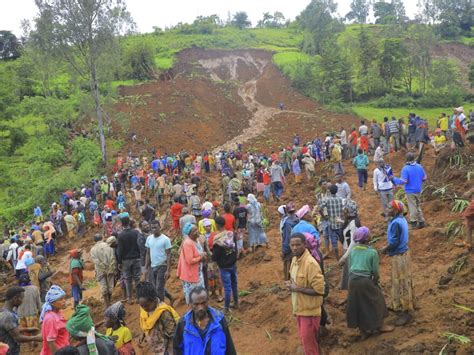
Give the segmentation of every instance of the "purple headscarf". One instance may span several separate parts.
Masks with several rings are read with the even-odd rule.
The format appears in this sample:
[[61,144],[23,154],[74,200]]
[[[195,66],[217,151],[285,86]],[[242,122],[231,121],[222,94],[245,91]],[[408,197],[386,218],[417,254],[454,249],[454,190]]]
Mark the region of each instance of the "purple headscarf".
[[366,226],[362,226],[355,231],[354,236],[354,241],[358,243],[363,243],[367,241],[369,239],[370,231]]
[[321,261],[320,256],[318,252],[320,244],[319,240],[315,238],[312,234],[308,233],[304,233],[302,234],[306,237],[306,241],[305,245],[308,250],[313,257],[318,263],[318,265]]

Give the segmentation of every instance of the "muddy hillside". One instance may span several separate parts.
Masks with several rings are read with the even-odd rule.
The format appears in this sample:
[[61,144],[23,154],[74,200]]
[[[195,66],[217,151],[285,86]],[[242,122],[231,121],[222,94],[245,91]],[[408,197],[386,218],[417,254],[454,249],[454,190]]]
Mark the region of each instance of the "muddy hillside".
[[[337,129],[344,123],[349,125],[356,121],[355,116],[331,114],[316,103],[294,90],[289,82],[272,62],[272,53],[259,50],[218,51],[195,49],[189,49],[181,52],[178,57],[178,62],[173,70],[175,78],[164,81],[156,81],[133,87],[124,87],[120,88],[121,100],[116,106],[116,116],[121,118],[114,123],[113,132],[128,142],[125,149],[132,148],[142,150],[158,149],[165,152],[180,149],[191,151],[214,150],[224,148],[234,149],[237,143],[247,143],[246,147],[257,148],[276,149],[290,140],[295,131],[291,128],[303,125],[315,132]],[[303,139],[312,138],[312,132],[305,130],[302,134]],[[137,142],[131,142],[129,138],[133,132],[137,135]],[[283,111],[278,107],[281,102],[284,106]]]

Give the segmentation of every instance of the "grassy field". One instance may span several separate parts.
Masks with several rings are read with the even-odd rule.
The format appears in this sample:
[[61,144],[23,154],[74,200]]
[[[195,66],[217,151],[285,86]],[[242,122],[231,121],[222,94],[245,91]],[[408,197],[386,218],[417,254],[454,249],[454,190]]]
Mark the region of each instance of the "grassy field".
[[[407,118],[410,112],[414,112],[421,117],[428,120],[430,128],[436,127],[436,123],[442,112],[448,115],[452,114],[453,109],[452,107],[446,108],[441,107],[439,108],[376,108],[366,105],[354,105],[352,108],[357,115],[368,120],[376,119],[378,121],[382,121],[385,116],[391,117],[394,116],[398,118]],[[474,110],[474,104],[465,103],[463,106],[466,114],[472,109]]]

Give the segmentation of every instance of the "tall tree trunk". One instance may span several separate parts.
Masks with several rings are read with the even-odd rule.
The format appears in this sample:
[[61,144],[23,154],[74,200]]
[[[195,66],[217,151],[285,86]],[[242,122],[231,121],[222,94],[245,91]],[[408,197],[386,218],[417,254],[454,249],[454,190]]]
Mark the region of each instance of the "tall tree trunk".
[[95,102],[97,118],[98,122],[98,128],[101,148],[103,165],[106,166],[107,164],[106,143],[103,129],[103,120],[102,111],[100,103],[100,97],[97,80],[96,71],[96,67],[95,62],[91,64],[91,87]]

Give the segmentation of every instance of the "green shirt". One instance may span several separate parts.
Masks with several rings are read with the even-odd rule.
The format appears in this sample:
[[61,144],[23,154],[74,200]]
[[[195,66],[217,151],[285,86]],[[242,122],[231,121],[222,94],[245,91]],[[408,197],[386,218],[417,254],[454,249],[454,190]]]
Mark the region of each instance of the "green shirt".
[[368,246],[364,245],[356,245],[352,250],[349,256],[349,270],[351,273],[363,275],[368,276],[373,276],[378,278],[379,274],[379,259],[378,252],[374,249]]

